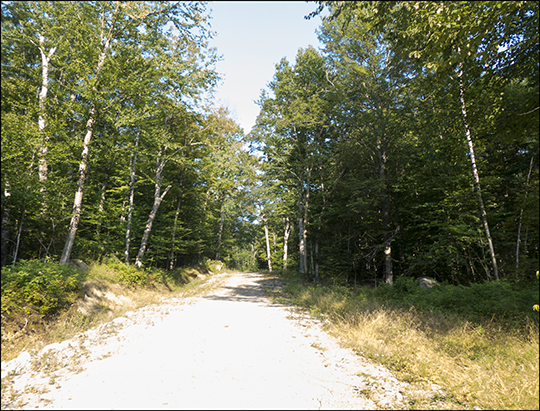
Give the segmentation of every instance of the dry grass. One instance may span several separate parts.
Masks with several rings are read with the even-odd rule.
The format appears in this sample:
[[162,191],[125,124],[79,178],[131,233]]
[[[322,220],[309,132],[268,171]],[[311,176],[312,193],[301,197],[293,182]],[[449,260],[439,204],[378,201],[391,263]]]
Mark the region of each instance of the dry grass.
[[384,364],[396,372],[398,377],[418,387],[429,388],[433,383],[441,386],[446,394],[427,398],[409,393],[409,406],[414,409],[479,407],[483,409],[539,409],[539,347],[538,326],[531,323],[527,330],[509,331],[493,324],[478,325],[467,322],[456,316],[433,313],[420,313],[415,310],[393,309],[375,300],[308,288],[301,291],[296,290],[293,301],[309,308],[312,314],[326,313],[331,320],[329,331],[345,345],[359,354]]
[[[83,283],[81,295],[69,309],[50,319],[43,319],[37,316],[26,323],[25,318],[10,318],[10,324],[3,324],[2,340],[1,361],[8,361],[15,358],[24,351],[38,351],[49,344],[63,341],[72,338],[77,334],[88,330],[100,324],[124,315],[129,311],[135,310],[148,305],[160,303],[163,298],[182,297],[193,297],[209,291],[214,285],[210,280],[212,274],[208,272],[203,273],[193,268],[185,270],[185,285],[164,284],[157,282],[152,282],[144,287],[138,286],[128,287],[120,283],[114,271],[105,265],[95,264],[90,267],[90,271],[87,276],[88,280]],[[7,329],[12,330],[8,334]]]

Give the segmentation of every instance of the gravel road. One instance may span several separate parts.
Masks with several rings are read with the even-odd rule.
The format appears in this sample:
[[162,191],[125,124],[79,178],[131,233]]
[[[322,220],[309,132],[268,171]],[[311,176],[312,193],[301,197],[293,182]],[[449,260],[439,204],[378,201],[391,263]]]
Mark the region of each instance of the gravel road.
[[2,409],[313,409],[351,409],[406,408],[401,392],[405,385],[383,368],[339,346],[335,340],[323,331],[321,322],[291,308],[274,304],[266,297],[265,288],[273,289],[281,287],[279,281],[254,273],[223,273],[212,278],[213,288],[201,297],[165,299],[162,304],[151,305],[116,319],[59,344],[52,344],[35,354],[24,352],[16,359],[2,364]]

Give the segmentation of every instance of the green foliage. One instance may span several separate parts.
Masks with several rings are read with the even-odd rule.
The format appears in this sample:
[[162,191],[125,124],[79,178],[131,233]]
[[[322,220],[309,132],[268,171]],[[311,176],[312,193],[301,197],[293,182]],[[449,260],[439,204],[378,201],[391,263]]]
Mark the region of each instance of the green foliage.
[[[52,262],[45,263],[35,260],[23,260],[13,266],[7,266],[2,269],[1,284],[1,311],[3,317],[24,316],[33,313],[37,313],[42,317],[50,317],[68,309],[80,295],[81,284],[88,279],[88,273],[68,265],[62,265]],[[167,286],[171,283],[177,287],[190,282],[197,273],[213,273],[218,271],[215,265],[221,266],[221,262],[211,261],[207,262],[197,269],[187,268],[168,271],[153,267],[145,270],[138,270],[134,266],[125,264],[113,255],[108,255],[99,267],[96,275],[104,276],[104,280],[115,282],[132,287],[146,287],[160,283]]]
[[[455,404],[438,403],[439,407],[446,409],[461,409],[466,404],[484,409],[534,409],[538,401],[538,322],[524,320],[521,324],[515,321],[504,323],[509,327],[502,327],[497,318],[483,317],[476,323],[471,321],[471,316],[457,315],[447,303],[444,310],[428,309],[418,310],[403,298],[430,295],[425,292],[443,290],[444,298],[462,305],[467,299],[475,303],[485,299],[503,298],[508,302],[509,294],[520,295],[520,289],[494,283],[488,285],[483,289],[479,286],[468,296],[465,287],[447,287],[443,285],[434,290],[420,290],[413,279],[398,277],[393,287],[383,285],[376,289],[369,287],[344,288],[302,283],[302,278],[293,272],[286,272],[281,278],[290,282],[281,291],[273,293],[275,300],[289,304],[293,303],[306,308],[313,315],[323,317],[330,333],[339,338],[340,342],[363,356],[393,369],[401,380],[430,385],[434,383],[441,385],[446,393],[445,401],[449,400]],[[430,400],[417,404],[419,409],[428,408],[434,404]],[[538,299],[538,289],[533,287],[532,291]],[[460,295],[454,293],[457,288]]]
[[257,261],[252,252],[249,248],[234,247],[232,250],[232,254],[230,259],[226,260],[228,266],[237,270],[249,272],[253,271],[257,271]]
[[104,264],[115,272],[115,278],[120,282],[126,285],[133,286],[144,286],[156,275],[151,275],[151,271],[141,269],[137,269],[134,265],[128,265],[121,261],[115,255],[109,255],[104,260]]
[[394,286],[390,287],[381,283],[374,293],[379,298],[391,302],[415,307],[424,311],[435,310],[445,313],[455,313],[473,321],[480,321],[491,320],[522,325],[527,322],[526,318],[538,321],[538,316],[530,311],[530,302],[537,302],[539,298],[539,290],[538,283],[531,284],[527,287],[519,286],[503,281],[498,281],[479,283],[475,283],[468,287],[445,284],[432,288],[425,288],[419,287],[415,279],[401,276],[396,279]]
[[13,266],[7,266],[2,269],[1,284],[1,305],[2,315],[14,312],[24,312],[37,311],[42,317],[51,316],[70,305],[76,297],[83,274],[78,270],[69,266],[55,263],[44,263],[34,260],[24,260]]
[[[208,47],[209,17],[205,3],[109,2],[2,2],[2,266],[23,259],[57,258],[62,253],[70,220],[86,128],[92,105],[98,110],[90,146],[80,221],[72,254],[87,261],[99,261],[107,254],[123,255],[125,248],[132,169],[134,173],[134,201],[130,224],[130,257],[133,262],[144,237],[146,249],[143,259],[145,272],[110,260],[123,284],[148,285],[150,277],[172,279],[181,274],[152,271],[199,264],[217,256],[230,267],[247,271],[268,266],[261,215],[267,216],[273,270],[282,268],[286,231],[288,235],[288,267],[303,264],[304,279],[329,284],[376,284],[386,271],[385,244],[390,244],[394,276],[435,275],[440,281],[467,286],[485,281],[491,265],[476,194],[471,188],[472,177],[463,124],[457,68],[463,66],[461,79],[487,215],[502,278],[529,282],[539,263],[538,84],[538,2],[318,2],[335,16],[324,20],[318,33],[325,50],[301,49],[291,64],[285,58],[276,66],[275,75],[260,99],[261,111],[253,131],[246,137],[224,108],[207,108],[199,99],[216,84],[217,75],[212,68],[217,52]],[[43,89],[42,52],[50,53],[48,93],[41,106],[38,96]],[[100,51],[108,38],[111,42],[101,70],[96,70]],[[437,296],[439,305],[450,306],[462,289],[455,289],[456,297]],[[483,317],[494,306],[471,303]],[[247,145],[263,154],[260,159],[242,148]],[[160,185],[162,197],[170,185],[168,194],[156,202],[156,184]],[[39,177],[45,161],[47,181]],[[37,123],[41,115],[46,125],[42,130]],[[171,21],[179,33],[168,29]],[[409,289],[410,298],[421,298]]]

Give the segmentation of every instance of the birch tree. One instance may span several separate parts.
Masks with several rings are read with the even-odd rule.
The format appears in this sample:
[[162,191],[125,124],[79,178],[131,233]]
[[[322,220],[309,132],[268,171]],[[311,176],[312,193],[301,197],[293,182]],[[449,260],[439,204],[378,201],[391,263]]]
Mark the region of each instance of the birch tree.
[[269,272],[272,272],[271,256],[271,252],[269,239],[268,226],[268,221],[265,215],[263,214],[262,213],[262,217],[263,223],[265,236],[266,250],[267,259],[268,267]]
[[[200,49],[204,49],[207,32],[202,24],[206,18],[203,14],[205,8],[198,4],[132,3],[118,3],[99,3],[101,10],[92,10],[100,14],[95,25],[98,29],[95,38],[98,52],[94,71],[90,77],[86,79],[90,104],[83,146],[82,158],[79,168],[79,176],[68,235],[60,261],[63,265],[69,260],[80,218],[83,192],[91,140],[99,112],[106,112],[116,100],[109,100],[109,105],[102,99],[111,92],[103,87],[102,77],[115,77],[114,70],[120,69],[125,59],[134,53],[127,40],[137,41],[143,50],[154,56],[154,73],[148,77],[155,83],[147,83],[148,87],[147,93],[151,95],[154,91],[176,93],[180,100],[179,89],[185,90],[185,97],[196,97],[200,89],[212,82],[214,78],[211,71],[206,69],[207,64],[202,57]],[[200,43],[187,48],[184,56],[179,55],[180,50],[177,46],[191,42],[189,31],[194,27],[199,27],[201,34],[194,39]],[[125,86],[121,83],[116,85],[129,93],[136,86],[133,82],[140,72],[140,68],[129,74],[129,78],[131,82]],[[196,81],[191,82],[184,79],[185,69],[190,70],[198,69],[201,74]],[[169,23],[173,22],[173,28],[178,30],[178,34],[172,35],[172,27],[167,34],[173,41],[164,41],[163,27]],[[156,185],[156,190],[158,202],[153,205],[159,206],[160,199],[168,190],[161,194]],[[142,54],[137,56],[137,62],[143,62],[151,57]],[[162,83],[165,70],[168,74],[166,82]],[[171,66],[165,64],[176,59],[176,63]],[[159,172],[162,168],[159,164],[155,172]],[[109,49],[114,42],[114,53]],[[111,65],[104,64],[111,59]],[[121,101],[127,96],[119,96]],[[200,69],[200,63],[206,64]],[[159,173],[155,175],[159,182]]]
[[319,187],[320,182],[315,182],[313,172],[321,158],[319,154],[321,142],[326,139],[328,101],[325,97],[329,92],[330,85],[327,79],[324,60],[312,47],[305,50],[300,49],[297,55],[295,65],[291,67],[285,58],[276,66],[276,72],[273,81],[268,85],[274,94],[273,99],[263,92],[260,101],[261,109],[253,135],[261,144],[268,163],[277,170],[280,179],[294,181],[291,186],[295,187],[297,211],[296,218],[298,226],[299,267],[301,273],[309,273],[308,260],[308,231],[311,221],[310,204],[312,185]]
[[[80,219],[84,184],[86,177],[87,168],[90,145],[98,113],[97,112],[96,102],[95,100],[90,103],[90,108],[86,123],[86,131],[83,142],[83,149],[79,166],[79,177],[77,183],[77,188],[73,204],[73,210],[66,241],[60,260],[60,264],[65,264],[69,261]],[[100,30],[99,34],[100,44],[98,47],[98,56],[95,67],[95,72],[94,76],[90,81],[90,87],[91,93],[95,94],[99,93],[99,81],[104,64],[109,52],[110,46],[116,31],[119,17],[120,7],[120,3],[117,3],[112,10],[104,9],[100,17]]]
[[[497,254],[490,228],[497,212],[497,203],[486,204],[481,183],[485,158],[479,163],[476,151],[480,136],[473,131],[484,128],[487,118],[493,118],[500,103],[496,90],[502,95],[504,84],[524,78],[527,84],[537,84],[538,62],[538,31],[532,28],[538,24],[538,4],[531,2],[396,2],[392,3],[366,2],[335,3],[321,1],[318,8],[309,17],[319,14],[325,6],[331,11],[330,20],[344,17],[345,21],[342,27],[357,29],[360,25],[370,26],[373,34],[382,35],[394,53],[391,64],[399,64],[408,70],[408,77],[416,79],[427,78],[419,99],[439,93],[446,95],[440,101],[447,107],[437,109],[446,112],[447,118],[459,116],[462,125],[461,138],[455,138],[456,144],[463,142],[467,149],[463,154],[470,160],[470,174],[477,200],[477,208],[484,234],[484,241],[487,245],[491,269],[486,272],[488,279],[492,276],[496,279],[500,277]],[[491,104],[479,103],[487,94],[492,96]],[[440,139],[449,137],[438,133]],[[354,16],[360,17],[360,21],[354,21]]]
[[136,167],[137,153],[139,141],[139,131],[137,131],[133,151],[130,157],[130,177],[129,196],[129,200],[128,213],[126,222],[125,247],[124,255],[125,263],[129,265],[129,253],[131,234],[131,226],[133,213],[134,201],[135,188],[136,174]]

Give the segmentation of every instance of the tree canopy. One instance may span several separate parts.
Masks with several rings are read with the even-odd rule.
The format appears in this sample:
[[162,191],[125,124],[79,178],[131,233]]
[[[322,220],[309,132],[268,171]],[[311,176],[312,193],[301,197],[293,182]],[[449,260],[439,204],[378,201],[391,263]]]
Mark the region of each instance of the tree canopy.
[[71,257],[97,261],[110,254],[138,267],[155,266],[170,269],[215,258],[237,269],[297,269],[307,280],[345,284],[392,282],[396,276],[429,276],[459,285],[501,278],[531,280],[539,266],[538,165],[538,3],[529,1],[459,2],[317,2],[308,18],[329,10],[317,33],[323,48],[299,49],[294,61],[281,60],[258,102],[260,110],[255,127],[247,136],[224,107],[216,107],[205,97],[214,90],[221,75],[213,69],[219,51],[210,47],[209,13],[205,2],[42,2],[2,1],[2,266],[24,259],[57,260],[66,263]]

